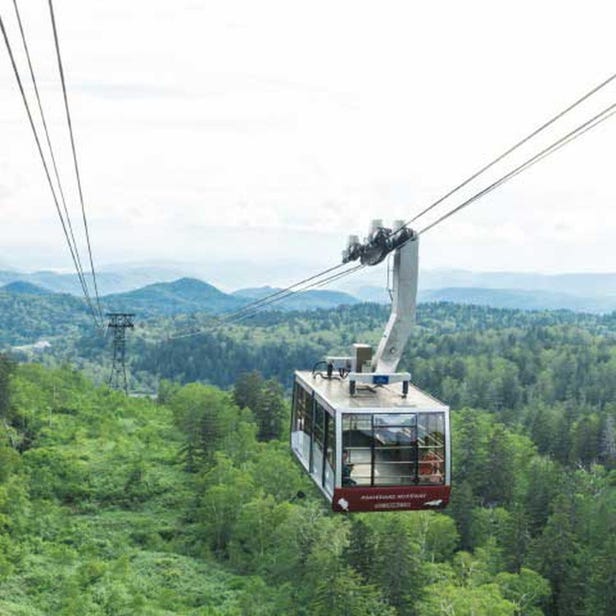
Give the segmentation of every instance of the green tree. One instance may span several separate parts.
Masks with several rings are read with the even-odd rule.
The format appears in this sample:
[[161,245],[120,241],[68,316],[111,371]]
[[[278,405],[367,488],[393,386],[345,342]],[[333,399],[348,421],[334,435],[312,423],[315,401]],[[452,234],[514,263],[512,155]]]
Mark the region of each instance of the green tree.
[[161,379],[159,383],[157,395],[157,402],[160,404],[166,404],[170,402],[175,394],[178,392],[181,386],[177,383],[166,379]]
[[282,386],[274,379],[264,380],[258,371],[241,374],[236,381],[233,392],[234,401],[241,408],[248,408],[253,412],[258,428],[258,438],[261,442],[280,438],[283,432],[285,420],[287,415],[284,400],[284,392]]
[[531,547],[528,562],[531,567],[548,579],[554,592],[551,609],[560,616],[573,616],[583,612],[585,573],[582,565],[584,557],[583,548],[579,543],[574,524],[577,513],[572,499],[564,496],[558,496],[555,500],[553,513],[549,518],[540,536],[536,539]]
[[538,535],[545,525],[552,510],[552,503],[559,493],[564,480],[562,472],[557,463],[546,458],[538,458],[531,461],[528,474],[526,494],[524,496],[525,511],[528,517],[529,530],[532,536]]
[[529,526],[528,516],[524,508],[521,504],[516,504],[509,512],[508,518],[503,528],[499,539],[499,543],[503,548],[503,552],[506,569],[512,573],[518,573],[524,563],[531,538]]
[[570,456],[570,461],[574,463],[580,464],[588,468],[597,461],[600,454],[601,426],[601,422],[600,417],[594,413],[581,418],[572,426],[572,450]]
[[543,612],[540,606],[547,601],[551,594],[551,590],[548,581],[541,577],[538,573],[527,568],[521,568],[520,572],[516,574],[505,572],[499,573],[496,577],[496,581],[500,588],[502,595],[515,605],[516,615],[533,616],[542,616]]
[[366,537],[363,542],[369,549],[370,562],[362,565],[364,575],[366,580],[380,588],[387,602],[402,613],[413,613],[415,603],[418,599],[425,581],[424,574],[421,565],[421,547],[417,535],[417,529],[411,517],[393,513],[382,513],[377,516],[366,517],[365,521],[371,532],[371,536]]
[[486,502],[496,505],[508,505],[512,500],[515,486],[516,474],[514,450],[504,425],[497,424],[494,428],[487,444],[486,469],[482,489],[482,493]]
[[364,580],[369,580],[371,574],[376,556],[376,539],[370,525],[366,521],[363,516],[359,515],[351,517],[352,529],[350,535],[349,545],[346,550],[345,559],[353,569],[357,571],[362,576]]
[[185,444],[182,450],[188,470],[195,471],[213,463],[215,452],[222,448],[224,442],[229,439],[231,448],[242,434],[242,425],[246,419],[232,402],[229,395],[217,389],[195,383],[183,387],[172,396],[168,403],[173,412],[176,423],[184,435]]
[[255,371],[241,373],[236,380],[233,389],[233,398],[238,407],[243,408],[249,408],[254,412],[259,403],[261,392],[264,382],[261,372]]
[[452,488],[451,501],[449,509],[456,523],[457,530],[460,538],[460,546],[464,549],[472,549],[474,546],[473,528],[474,520],[474,509],[477,503],[471,485],[469,481],[463,481]]
[[286,519],[289,514],[291,506],[289,503],[277,503],[273,497],[269,495],[264,497],[258,496],[245,504],[241,505],[231,536],[228,549],[230,561],[236,569],[242,573],[257,573],[268,572],[270,567],[270,561],[276,559],[275,529],[279,527]]
[[0,354],[0,417],[7,419],[10,406],[10,389],[9,384],[11,375],[14,371],[15,365],[5,354]]
[[604,420],[601,432],[601,439],[600,444],[599,459],[603,465],[610,469],[615,468],[616,466],[616,434],[615,423],[613,415],[608,414]]
[[221,452],[215,455],[215,464],[203,477],[201,484],[202,495],[196,512],[197,532],[197,540],[204,543],[216,554],[221,557],[226,557],[228,553],[228,547],[232,537],[235,524],[239,518],[243,509],[256,492],[256,487],[247,473],[233,466],[232,461]]
[[417,616],[515,616],[516,608],[514,604],[503,597],[497,584],[486,584],[475,587],[460,586],[449,583],[436,584],[426,587],[424,597],[417,606]]
[[[348,547],[350,526],[337,518],[322,518],[320,526],[308,553],[305,563],[304,582],[308,590],[308,614],[322,616],[337,614],[346,616],[382,614],[392,616],[396,613],[383,600],[383,596],[374,586],[366,584],[361,578],[359,574],[345,563],[344,556]],[[388,594],[385,589],[383,595]]]
[[258,438],[262,441],[267,441],[281,438],[285,424],[285,420],[287,416],[284,400],[284,394],[282,386],[275,380],[269,379],[263,385],[257,407],[254,411],[256,420],[258,427]]

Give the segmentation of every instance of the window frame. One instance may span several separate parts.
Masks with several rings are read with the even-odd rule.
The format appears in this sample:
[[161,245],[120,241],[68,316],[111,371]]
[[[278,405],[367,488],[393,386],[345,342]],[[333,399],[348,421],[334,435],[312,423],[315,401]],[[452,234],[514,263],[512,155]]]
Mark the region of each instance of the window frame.
[[[291,442],[293,453],[320,489],[331,499],[336,486],[337,468],[337,426],[336,413],[327,402],[315,394],[314,390],[310,391],[300,382],[295,380],[293,390],[291,421]],[[303,439],[307,439],[307,452],[302,448]],[[327,452],[331,440],[331,461]],[[303,433],[302,439],[293,437],[298,433]],[[300,430],[300,416],[304,418],[303,425]],[[327,464],[330,464],[331,476],[327,471]],[[303,404],[299,397],[303,396]]]
[[[310,473],[312,454],[312,429],[314,417],[314,392],[306,389],[297,379],[294,383],[293,394],[291,420],[291,445],[295,455],[302,464],[306,470]],[[293,441],[296,432],[300,432],[305,436],[302,438],[308,438],[308,456],[304,456],[304,451],[302,447],[297,447]],[[302,406],[302,412],[303,424],[300,430],[298,424],[300,404],[298,398],[298,391],[301,391],[304,398],[304,404]],[[306,430],[310,428],[309,432]]]
[[[448,409],[437,409],[433,410],[424,408],[402,409],[398,412],[394,409],[358,409],[347,408],[338,410],[339,418],[339,455],[340,467],[336,473],[338,487],[365,488],[388,488],[401,486],[406,487],[443,486],[450,484],[450,457],[449,416]],[[343,450],[364,449],[369,447],[360,447],[345,443],[345,418],[350,416],[361,416],[365,418],[370,417],[371,440],[370,445],[370,481],[352,486],[342,486],[341,462]],[[395,450],[386,446],[378,447],[375,431],[379,428],[385,427],[396,429],[412,429],[413,433],[408,447],[404,445],[397,447],[401,450],[410,449],[411,453],[408,460],[402,460],[401,464],[410,464],[411,472],[408,476],[409,483],[382,483],[375,479],[376,464],[394,464],[387,461],[377,461],[376,453],[379,449],[385,452]],[[438,461],[441,471],[441,482],[428,482],[421,479],[420,467],[421,463],[420,434],[429,433],[429,429],[422,429],[421,425],[425,419],[436,421],[441,437],[440,442],[428,450],[442,452],[442,458]],[[410,423],[379,423],[377,418],[387,415],[414,416]],[[403,474],[398,478],[408,477]]]

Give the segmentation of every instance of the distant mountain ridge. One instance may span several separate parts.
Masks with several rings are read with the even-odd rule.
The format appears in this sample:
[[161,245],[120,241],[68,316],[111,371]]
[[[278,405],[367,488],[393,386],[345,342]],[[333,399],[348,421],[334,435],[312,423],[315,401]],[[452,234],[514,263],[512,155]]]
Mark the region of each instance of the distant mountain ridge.
[[[600,313],[606,313],[616,310],[616,295],[610,296],[579,296],[565,293],[539,290],[473,287],[447,287],[434,289],[420,289],[418,296],[418,302],[447,302],[463,304],[473,304],[498,308],[504,308],[528,310],[557,310],[561,309],[579,312]],[[390,303],[390,297],[386,288],[366,286],[358,289],[358,294],[362,301],[380,303]]]
[[[454,288],[514,289],[528,291],[537,290],[554,292],[583,297],[616,296],[616,273],[581,273],[543,274],[523,272],[478,272],[450,269],[422,270],[419,277],[420,290]],[[276,269],[276,275],[251,263],[233,264],[233,268],[221,263],[219,275],[210,278],[211,269],[189,264],[172,264],[166,265],[113,265],[97,272],[97,284],[101,295],[124,293],[157,283],[174,281],[185,277],[196,278],[201,280],[224,279],[224,283],[214,283],[229,288],[234,288],[236,278],[233,272],[241,268],[245,272],[255,271],[265,279],[279,277],[280,272]],[[51,271],[39,271],[30,273],[8,270],[0,270],[0,286],[17,281],[28,282],[53,291],[80,295],[81,291],[77,276],[73,273],[62,273]],[[367,302],[365,292],[369,284],[383,295],[383,285],[375,285],[373,280],[381,278],[375,267],[370,277],[362,276],[348,279],[348,283],[342,290]],[[303,278],[298,269],[297,279]],[[91,283],[90,276],[86,275],[87,282]]]
[[264,286],[260,287],[244,288],[232,292],[232,295],[247,298],[254,300],[258,300],[282,291],[283,289],[279,287]]
[[616,310],[616,297],[583,297],[548,291],[508,289],[499,289],[464,287],[454,287],[434,290],[423,290],[419,295],[419,300],[423,302],[448,302],[462,304],[471,304],[501,308],[528,310],[570,310],[576,312],[599,313],[606,313]]
[[474,272],[463,270],[428,270],[421,272],[419,281],[421,289],[430,289],[459,288],[512,289],[524,291],[547,291],[582,297],[611,296],[616,296],[616,273],[577,273],[547,274],[516,272]]
[[7,284],[1,287],[0,288],[0,292],[31,295],[46,295],[53,294],[53,292],[43,287],[31,283],[18,280]]
[[[565,309],[598,313],[616,310],[616,273],[558,274],[554,275],[508,272],[473,272],[462,270],[427,270],[420,273],[419,301],[445,301],[524,309]],[[97,274],[97,282],[103,303],[109,310],[130,310],[153,315],[207,311],[218,313],[235,310],[246,304],[278,292],[281,288],[269,286],[243,288],[231,293],[226,293],[197,277],[181,277],[173,267],[130,266],[126,271],[102,271]],[[384,286],[368,286],[363,278],[347,280],[345,291],[320,289],[291,294],[282,301],[272,303],[271,309],[296,310],[334,307],[342,304],[351,305],[361,301],[387,303],[391,300]],[[25,273],[5,270],[0,272],[0,289],[10,293],[30,295],[37,294],[69,293],[77,297],[82,296],[76,275],[47,271]]]
[[[185,275],[181,270],[172,268],[150,267],[134,267],[123,271],[97,271],[96,278],[97,286],[101,295],[126,292],[159,282],[169,282],[181,278]],[[33,284],[53,292],[81,295],[82,291],[77,275],[73,273],[62,273],[54,271],[39,271],[30,273],[7,270],[0,270],[0,285],[4,285],[19,281]],[[90,287],[94,287],[91,275],[86,272],[85,277],[87,283]]]
[[157,283],[129,292],[104,296],[101,300],[105,306],[109,306],[112,311],[129,311],[147,315],[174,314],[196,312],[209,312],[218,313],[236,309],[249,302],[224,293],[208,283],[192,278],[182,278],[171,282]]
[[[0,345],[33,343],[41,337],[62,335],[92,324],[84,298],[65,293],[55,293],[29,283],[15,282],[0,288]],[[130,292],[101,296],[102,312],[113,311],[135,312],[139,320],[150,318],[199,313],[221,314],[235,311],[280,290],[273,287],[247,288],[228,295],[214,286],[194,278],[182,278],[173,282],[152,284]],[[531,310],[567,309],[579,312],[608,313],[616,310],[616,297],[596,297],[584,298],[558,293],[504,289],[464,288],[453,287],[435,290],[422,290],[419,295],[420,302],[451,302],[461,304],[474,304],[499,308]],[[356,304],[362,301],[346,293],[318,289],[294,294],[284,300],[262,307],[267,310],[297,311],[334,308],[339,306]],[[384,297],[381,304],[389,298],[383,289],[377,289]]]
[[[210,284],[194,278],[182,278],[169,282],[159,282],[131,291],[100,296],[103,312],[134,312],[142,318],[157,316],[206,312],[217,314],[234,311],[263,297],[274,293],[278,290],[270,287],[246,290],[247,296],[243,296],[240,291],[229,295]],[[9,302],[14,298],[20,298],[21,304],[29,296],[40,297],[44,302],[31,303],[33,311],[55,310],[60,306],[64,307],[83,306],[82,297],[54,291],[28,282],[14,281],[0,287],[0,294]],[[324,290],[312,290],[305,292],[295,293],[271,305],[264,306],[264,309],[287,310],[309,310],[321,308],[327,309],[346,304],[357,304],[360,300],[346,293]],[[70,315],[66,314],[66,319],[70,322]]]
[[[194,278],[183,278],[172,282],[153,284],[127,293],[107,295],[101,298],[102,303],[113,311],[129,311],[147,315],[169,315],[181,313],[210,312],[217,314],[236,310],[255,301],[276,293],[279,289],[270,287],[246,289],[229,294],[224,293],[212,285]],[[294,293],[280,301],[274,303],[267,309],[290,310],[308,310],[320,308],[332,308],[340,305],[360,303],[357,298],[343,292],[320,290]]]
[[[233,311],[253,302],[273,296],[273,302],[264,302],[263,309],[288,310],[305,310],[334,308],[341,305],[352,305],[365,301],[375,301],[379,303],[388,303],[390,299],[386,289],[365,287],[361,298],[339,291],[315,290],[293,293],[281,299],[275,295],[284,289],[269,286],[240,289],[230,294],[224,293],[212,285],[193,278],[184,278],[170,283],[159,283],[126,293],[102,297],[103,304],[111,306],[116,310],[130,310],[150,314],[168,314],[206,311],[214,313]],[[422,302],[448,302],[527,310],[564,309],[581,312],[602,313],[616,311],[616,297],[581,297],[564,293],[532,290],[504,289],[495,289],[475,287],[450,287],[436,290],[425,289],[419,292],[418,300]]]

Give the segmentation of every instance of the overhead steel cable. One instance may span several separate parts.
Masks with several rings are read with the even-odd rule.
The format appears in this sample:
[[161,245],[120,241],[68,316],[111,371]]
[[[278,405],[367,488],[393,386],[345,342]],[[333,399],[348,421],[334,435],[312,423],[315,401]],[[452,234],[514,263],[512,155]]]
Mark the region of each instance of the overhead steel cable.
[[[299,292],[303,292],[317,286],[321,286],[364,267],[363,265],[354,266],[348,269],[343,272],[339,272],[326,278],[322,278],[325,274],[330,273],[342,267],[347,264],[339,264],[335,266],[296,283],[258,300],[250,303],[235,311],[212,317],[211,322],[212,326],[216,325],[231,324],[249,318],[253,317],[270,305],[281,301]],[[170,339],[177,339],[190,337],[205,334],[207,329],[200,329],[200,330],[176,334],[170,337]],[[312,282],[312,284],[306,284]]]
[[322,280],[315,281],[313,283],[301,288],[297,291],[289,291],[284,295],[273,299],[245,313],[234,317],[224,318],[220,319],[221,324],[234,323],[249,318],[253,317],[270,305],[284,300],[296,293],[302,293],[314,288],[325,286],[325,285],[347,276],[365,267],[363,263],[349,268],[345,271],[334,274]]
[[352,274],[361,269],[363,269],[368,266],[360,264],[356,266],[328,278],[322,281],[318,281],[313,285],[301,290],[304,292],[313,288],[320,288],[345,277]]
[[[539,152],[528,160],[487,187],[483,189],[434,222],[423,228],[418,234],[424,233],[438,224],[519,174],[609,118],[616,112],[616,105],[614,103],[592,118]],[[476,172],[466,180],[452,189],[394,232],[398,231],[416,220],[438,205],[502,160],[507,156],[544,130],[605,86],[616,79],[616,73],[595,87],[499,156]],[[292,289],[296,288],[310,280],[315,279],[344,265],[340,264],[314,276],[248,305],[237,311],[217,319],[217,324],[230,323],[255,316],[261,308],[284,299],[293,293]],[[306,286],[301,289],[303,291],[324,285],[352,274],[366,266],[359,265]],[[171,338],[187,337],[201,334],[205,331],[200,331],[181,334]]]
[[478,177],[508,156],[516,150],[549,127],[607,85],[616,79],[616,72],[586,93],[560,112],[534,130],[528,135],[516,143],[494,159],[474,173],[461,183],[439,198],[424,209],[403,225],[406,226],[416,221],[416,220],[430,211]]
[[521,173],[576,139],[582,135],[608,119],[616,113],[616,103],[613,103],[587,121],[582,124],[545,148],[535,155],[465,201],[419,231],[418,236],[425,233],[453,215]]
[[231,318],[242,313],[258,307],[263,304],[267,305],[275,301],[280,301],[275,298],[283,299],[293,292],[293,290],[307,283],[317,279],[339,269],[346,264],[341,263],[322,271],[289,286],[250,303],[235,311],[228,313],[226,313],[222,316],[226,318]]
[[[603,122],[616,113],[616,103],[614,103],[551,144],[523,163],[471,197],[437,220],[418,231],[418,235],[423,234],[451,216],[531,167]],[[329,283],[352,274],[366,266],[359,265],[333,275],[324,280],[320,280],[303,288],[302,291]],[[244,317],[246,318],[252,317],[259,311],[258,307]],[[241,315],[238,319],[229,319],[224,322],[231,322],[245,318]],[[274,298],[268,304],[279,300]]]
[[84,274],[77,243],[75,237],[70,216],[68,210],[64,192],[60,178],[54,153],[43,108],[31,58],[19,9],[17,4],[17,0],[13,0],[15,12],[28,65],[32,83],[36,98],[50,156],[58,189],[70,235],[78,266],[77,276],[82,280],[82,286],[89,290]]
[[[607,85],[616,80],[616,72],[594,87],[567,107],[534,130],[528,135],[510,147],[497,157],[474,173],[465,180],[440,197],[400,227],[392,230],[392,234],[396,233],[433,209],[491,168],[577,107]],[[508,180],[563,146],[608,118],[613,112],[609,113],[611,106],[599,114],[547,148],[535,157],[525,163],[518,168],[489,187],[477,193],[450,213],[443,216],[440,220],[444,220],[460,209],[462,209]],[[436,225],[438,221],[421,230],[424,232]],[[353,271],[340,275],[343,277],[355,272]],[[607,113],[606,117],[599,118]]]
[[[15,60],[2,17],[0,15],[0,29],[2,33],[17,82],[37,147],[45,173],[52,195],[56,209],[71,256],[74,265],[77,272],[79,272],[78,262],[72,246],[66,224],[63,217],[48,167],[37,131],[24,90],[22,81]],[[83,279],[80,278],[80,281],[85,300],[92,314],[95,323],[97,327],[99,326],[96,312],[92,304],[87,288],[85,287]]]
[[[233,320],[239,320],[244,314],[253,313],[252,316],[258,312],[260,308],[284,299],[295,292],[294,290],[310,282],[321,278],[327,274],[337,270],[346,265],[341,263],[329,268],[273,293],[245,305],[240,309],[212,318],[218,324],[229,322]],[[188,337],[203,334],[204,330],[199,330],[192,332],[182,333],[169,337],[173,339]]]
[[[224,313],[221,316],[213,317],[213,320],[220,322],[224,319],[233,317],[242,313],[247,312],[262,304],[267,303],[274,298],[278,297],[310,281],[343,267],[344,263],[339,264],[329,268],[293,284],[290,286],[279,290],[247,304],[236,310]],[[199,329],[198,331],[175,334],[174,336],[170,336],[170,339],[183,338],[191,336],[197,336],[203,332]]]
[[101,321],[103,318],[93,258],[89,231],[85,209],[82,186],[77,157],[73,130],[69,106],[64,73],[59,44],[59,40],[53,6],[52,0],[48,1],[49,6],[59,71],[60,75],[66,114],[70,137],[71,146],[78,189],[84,228],[91,270],[97,307]]

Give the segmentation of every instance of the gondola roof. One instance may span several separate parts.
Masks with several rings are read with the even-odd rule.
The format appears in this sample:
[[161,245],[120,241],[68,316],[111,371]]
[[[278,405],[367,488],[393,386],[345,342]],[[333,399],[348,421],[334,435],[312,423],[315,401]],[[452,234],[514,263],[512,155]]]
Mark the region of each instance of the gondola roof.
[[358,387],[354,395],[350,394],[348,381],[344,379],[326,379],[307,371],[297,371],[296,374],[307,387],[312,389],[333,408],[346,410],[388,408],[416,410],[420,409],[443,410],[449,408],[438,400],[415,386],[410,384],[407,397],[402,397],[400,384],[383,385],[367,388]]

